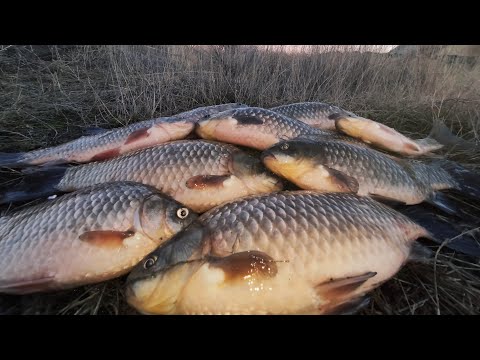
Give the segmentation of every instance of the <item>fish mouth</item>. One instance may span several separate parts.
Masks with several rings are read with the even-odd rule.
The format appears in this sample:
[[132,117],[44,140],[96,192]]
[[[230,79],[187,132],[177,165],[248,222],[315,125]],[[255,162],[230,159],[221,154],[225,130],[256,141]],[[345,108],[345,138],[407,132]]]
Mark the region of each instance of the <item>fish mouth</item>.
[[196,126],[196,133],[201,137],[208,140],[218,140],[226,142],[231,142],[235,143],[239,140],[237,138],[242,135],[238,131],[237,124],[238,126],[238,121],[234,118],[230,116],[217,115],[210,118],[199,121]]
[[278,160],[272,152],[268,151],[264,151],[263,153],[262,151],[261,158],[262,162],[266,163],[267,162],[271,162],[276,161]]
[[310,178],[315,169],[315,165],[309,158],[299,158],[288,155],[281,154],[273,155],[272,153],[268,153],[261,157],[264,165],[272,172],[304,189],[310,189],[310,187],[304,187],[303,185],[307,186],[307,184],[303,184],[305,178]]
[[338,115],[334,117],[335,122],[350,123],[357,123],[362,121],[356,118],[342,115]]
[[180,300],[182,292],[187,285],[190,279],[198,270],[204,262],[203,260],[194,260],[190,261],[178,263],[154,275],[130,280],[127,280],[125,292],[127,303],[138,311],[143,314],[170,314],[175,313],[177,306],[177,302]]
[[271,175],[269,180],[273,191],[279,191],[283,189],[285,185],[284,181],[281,178],[277,177],[271,177]]
[[201,137],[205,139],[211,140],[215,140],[215,135],[216,129],[220,122],[220,120],[210,117],[207,118],[199,121],[198,121],[196,125],[196,133]]
[[363,118],[359,117],[355,117],[339,115],[339,116],[335,118],[335,126],[337,130],[344,131],[354,132],[358,131],[362,131],[365,127],[366,126],[368,126],[368,119]]
[[143,314],[152,314],[156,313],[156,309],[158,305],[154,300],[155,291],[158,286],[158,281],[155,276],[149,277],[151,278],[136,279],[132,281],[127,280],[125,292],[125,296],[127,303],[138,311]]
[[[261,155],[261,159],[264,164],[267,168],[271,170],[279,166],[285,166],[289,167],[292,166],[296,166],[302,161],[295,156],[293,156],[286,154],[279,153],[275,154],[270,151],[264,151]],[[273,172],[277,173],[276,171]]]
[[164,132],[170,140],[174,140],[180,138],[189,134],[193,130],[195,126],[194,122],[185,120],[180,120],[180,121],[160,123],[154,125],[154,127],[163,130]]
[[339,131],[351,136],[356,137],[358,137],[361,132],[363,127],[358,123],[357,119],[352,118],[343,116],[335,118],[335,128]]
[[281,175],[280,169],[281,165],[280,166],[281,160],[275,156],[275,154],[269,151],[263,151],[260,157],[262,162],[267,169],[275,174],[280,175]]

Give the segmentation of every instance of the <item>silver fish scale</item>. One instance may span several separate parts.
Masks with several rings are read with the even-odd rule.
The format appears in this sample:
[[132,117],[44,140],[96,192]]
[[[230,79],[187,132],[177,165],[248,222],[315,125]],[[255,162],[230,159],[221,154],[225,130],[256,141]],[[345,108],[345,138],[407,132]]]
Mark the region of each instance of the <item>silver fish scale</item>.
[[35,150],[25,154],[25,160],[36,160],[44,157],[57,156],[59,155],[67,157],[74,155],[76,153],[86,152],[94,148],[98,149],[98,152],[111,149],[112,145],[121,141],[122,142],[133,132],[140,129],[152,126],[154,121],[159,121],[157,119],[139,122],[134,124],[109,131],[105,133],[91,136],[84,136],[70,142],[56,146],[56,147]]
[[248,116],[255,117],[262,120],[265,126],[268,130],[270,132],[281,138],[284,136],[288,136],[290,138],[296,137],[302,135],[320,135],[318,136],[330,135],[330,133],[322,130],[313,128],[302,122],[269,110],[260,108],[242,108],[240,109],[236,109],[232,111],[232,116]]
[[409,167],[414,175],[416,180],[420,183],[424,184],[433,190],[440,190],[448,188],[459,188],[459,185],[453,177],[445,170],[438,166],[427,164],[417,160],[405,160],[405,164]]
[[284,105],[272,108],[270,110],[284,115],[296,119],[301,120],[316,119],[320,117],[323,117],[327,119],[331,115],[337,113],[350,116],[356,116],[356,115],[337,106],[330,104],[326,103],[314,102],[303,102],[301,103],[296,103]]
[[131,228],[135,211],[144,199],[152,194],[158,193],[152,188],[136,184],[122,183],[111,183],[81,190],[75,193],[64,195],[55,200],[43,203],[17,212],[3,218],[0,229],[0,252],[2,256],[0,262],[2,269],[6,271],[18,264],[22,264],[23,256],[30,256],[35,253],[39,263],[49,261],[49,257],[54,253],[59,253],[59,247],[67,248],[73,245],[81,234],[85,232],[99,230],[108,230],[125,231]]
[[[322,164],[342,172],[359,180],[359,184],[367,184],[368,188],[373,190],[377,188],[392,188],[392,191],[399,192],[417,192],[419,196],[424,195],[430,191],[427,187],[428,182],[418,182],[398,163],[389,157],[372,149],[362,148],[356,146],[338,142],[318,143],[319,150],[323,153],[320,157],[325,159]],[[432,172],[432,169],[423,168],[423,172]]]
[[201,107],[178,114],[171,117],[177,120],[182,119],[186,119],[189,121],[196,122],[205,117],[209,116],[225,111],[236,108],[248,107],[249,106],[244,104],[238,103],[229,103],[225,104]]
[[172,123],[182,121],[191,122],[195,123],[203,117],[212,115],[229,109],[241,107],[246,107],[247,105],[235,103],[224,104],[202,107],[198,108],[168,117],[160,117],[139,122],[126,126],[114,129],[102,134],[81,137],[70,142],[49,148],[35,150],[24,154],[24,160],[27,161],[37,160],[43,158],[51,158],[56,161],[62,157],[69,157],[75,154],[91,151],[93,149],[97,149],[97,153],[115,148],[114,144],[122,145],[129,135],[138,130],[144,128],[149,128],[156,124],[165,123]]
[[57,186],[58,189],[66,191],[100,183],[112,181],[130,181],[139,182],[150,185],[171,195],[191,177],[198,174],[223,175],[229,174],[229,162],[233,153],[240,150],[232,145],[204,141],[186,140],[167,143],[133,152],[110,160],[82,165],[68,169],[65,175]]
[[[360,258],[368,259],[370,255],[380,252],[377,248],[380,242],[390,242],[392,247],[404,253],[406,245],[411,238],[411,233],[422,233],[424,230],[404,216],[385,206],[371,199],[348,194],[323,194],[305,191],[286,192],[269,195],[244,198],[213,209],[201,216],[199,220],[212,232],[209,238],[214,253],[237,252],[251,250],[265,251],[276,260],[286,260],[303,259],[299,262],[294,262],[293,266],[308,267],[308,261],[317,261],[325,256],[341,256],[346,253],[353,253]],[[341,250],[346,246],[354,247],[355,251],[347,252]]]

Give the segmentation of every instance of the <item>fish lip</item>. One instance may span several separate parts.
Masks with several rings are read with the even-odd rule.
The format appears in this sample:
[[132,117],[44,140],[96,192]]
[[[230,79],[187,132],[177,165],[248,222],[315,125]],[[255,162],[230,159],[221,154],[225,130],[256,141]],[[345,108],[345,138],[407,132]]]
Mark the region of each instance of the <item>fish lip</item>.
[[341,113],[336,112],[338,113],[335,113],[328,115],[328,119],[336,121],[343,119],[349,118],[347,117],[349,116]]
[[277,159],[273,153],[267,150],[267,151],[262,152],[261,156],[260,156],[263,163],[266,160],[277,160]]
[[[135,285],[138,281],[142,281],[145,280],[145,277],[141,278],[138,278],[133,281],[128,281],[128,277],[126,283],[124,287],[125,291],[126,292],[124,292],[127,303],[138,311],[144,313],[140,310],[138,310],[137,306],[140,305],[140,306],[151,298],[155,292],[156,288],[156,286],[152,289],[150,293],[146,296],[146,300],[138,296],[138,294],[135,290]],[[152,278],[154,277],[153,275]]]
[[[141,276],[131,276],[134,269],[129,273],[129,274],[125,282],[125,287],[128,288],[129,288],[138,281],[142,281],[150,278],[154,278],[156,275],[156,273],[152,274],[148,274]],[[146,259],[142,259],[142,261],[138,263],[138,265],[142,263]]]
[[220,122],[219,119],[214,116],[215,117],[205,118],[207,119],[202,119],[195,124],[195,132],[201,137],[208,140],[208,139],[212,140],[215,139],[215,133],[216,129]]
[[128,299],[135,295],[135,293],[131,285],[134,283],[131,281],[129,281],[128,277],[125,284],[125,297]]
[[[192,265],[196,266],[185,281],[180,283],[179,293],[180,295],[188,284],[190,278],[197,273],[201,266],[208,260],[208,256],[206,257],[202,256],[201,258],[183,261],[180,261],[170,266],[166,267],[161,270],[149,275],[137,277],[133,280],[128,277],[124,287],[124,292],[127,303],[139,312],[143,314],[155,314],[155,308],[163,302],[156,300],[155,295],[159,290],[158,288],[162,281],[160,278],[160,283],[156,279],[162,276],[167,272],[181,266],[188,265]],[[149,292],[139,296],[139,292],[135,290],[135,284],[147,280],[151,280],[155,282],[154,285]],[[146,304],[153,304],[149,306],[143,306]]]
[[279,177],[275,177],[274,180],[274,186],[279,189],[278,191],[284,190],[285,184],[284,180]]
[[211,122],[215,122],[216,119],[217,121],[216,115],[218,114],[215,114],[208,116],[200,119],[200,120],[197,121],[197,125],[200,126],[205,126],[209,124]]
[[345,122],[347,122],[351,124],[355,124],[362,123],[363,118],[350,116],[344,115],[339,115],[338,117],[334,119],[336,123]]

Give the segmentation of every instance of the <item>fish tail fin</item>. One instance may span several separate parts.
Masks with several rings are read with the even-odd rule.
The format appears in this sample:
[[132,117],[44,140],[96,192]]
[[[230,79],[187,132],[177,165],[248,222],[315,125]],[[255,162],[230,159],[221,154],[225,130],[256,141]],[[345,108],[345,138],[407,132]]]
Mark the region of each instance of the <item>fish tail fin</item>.
[[457,163],[447,160],[441,159],[432,163],[432,165],[436,165],[446,171],[452,178],[456,184],[455,191],[465,196],[467,196],[475,200],[480,200],[480,174],[467,169]]
[[25,153],[19,152],[21,153],[8,153],[0,152],[0,167],[21,167],[27,165],[22,162],[25,160]]
[[428,151],[432,151],[437,150],[445,146],[455,147],[459,149],[465,150],[469,150],[475,147],[475,145],[453,134],[451,130],[440,120],[435,120],[432,128],[428,137],[424,139],[416,140],[416,143],[423,147]]
[[60,192],[56,187],[63,177],[67,168],[66,164],[65,166],[59,166],[43,168],[32,171],[25,176],[20,183],[8,189],[0,194],[0,204],[12,203],[33,200],[42,197],[53,195]]
[[[452,219],[437,213],[423,205],[406,205],[395,209],[413,221],[427,230],[431,236],[430,240],[438,244],[444,243],[444,246],[452,250],[457,251],[470,256],[480,257],[480,231],[467,230],[467,225],[460,223],[457,219]],[[421,247],[417,247],[415,252],[411,253],[412,259],[418,260],[418,258],[432,258],[427,249]],[[423,254],[419,253],[418,249],[427,250]]]
[[474,216],[469,213],[464,209],[464,205],[459,203],[455,200],[443,193],[439,192],[432,192],[425,201],[426,202],[447,214],[457,217],[475,224],[480,222],[479,218]]

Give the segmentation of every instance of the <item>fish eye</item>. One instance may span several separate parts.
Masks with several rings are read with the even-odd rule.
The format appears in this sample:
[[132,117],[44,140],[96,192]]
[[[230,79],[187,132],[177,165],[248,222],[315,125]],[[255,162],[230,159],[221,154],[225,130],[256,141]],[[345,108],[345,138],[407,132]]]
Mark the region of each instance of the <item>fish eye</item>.
[[146,269],[150,268],[154,265],[157,260],[157,256],[154,255],[154,256],[149,257],[144,263],[144,268]]
[[178,209],[176,213],[178,218],[182,219],[185,219],[189,214],[189,210],[186,208],[181,208],[179,209]]
[[280,148],[282,150],[287,150],[289,147],[290,146],[286,143],[285,143],[281,145]]

